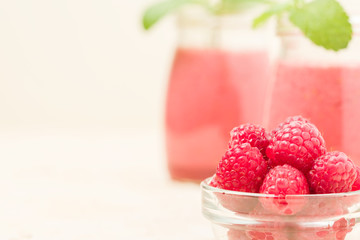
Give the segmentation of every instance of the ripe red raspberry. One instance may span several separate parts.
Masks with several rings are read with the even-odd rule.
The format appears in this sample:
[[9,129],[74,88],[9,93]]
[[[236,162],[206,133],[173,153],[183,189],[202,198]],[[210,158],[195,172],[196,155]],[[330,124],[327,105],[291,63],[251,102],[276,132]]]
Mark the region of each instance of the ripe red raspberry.
[[326,152],[325,142],[316,126],[308,122],[295,120],[284,124],[276,131],[267,148],[266,153],[269,158],[269,162],[270,166],[288,164],[296,168],[306,174],[312,167],[315,159],[322,155]]
[[305,118],[300,115],[296,115],[298,116],[291,116],[287,118],[286,119],[285,121],[279,124],[276,128],[276,129],[273,130],[273,134],[274,133],[278,130],[284,127],[285,124],[289,124],[291,122],[295,121],[299,121],[309,123],[311,122],[309,120]]
[[[243,213],[247,213],[249,212],[256,206],[257,202],[252,198],[247,198],[241,195],[231,194],[226,193],[222,192],[215,192],[215,196],[216,196],[220,204],[225,208],[229,210],[240,214]],[[218,184],[215,179],[215,175],[214,175],[209,184],[209,185],[213,187],[218,188]]]
[[[258,204],[249,214],[250,217],[255,220],[258,221],[257,224],[251,224],[247,225],[246,231],[246,235],[252,240],[288,240],[289,228],[287,228],[286,223],[283,219],[283,217],[278,215],[274,214],[263,207],[262,204]],[[271,221],[267,221],[264,219],[268,219],[271,218]]]
[[257,147],[265,158],[266,156],[266,149],[269,143],[270,139],[271,138],[269,133],[262,127],[258,125],[251,124],[247,123],[249,124],[244,124],[234,128],[231,130],[230,135],[229,147],[233,147],[240,144],[245,143],[249,143],[253,147]]
[[[298,220],[293,227],[296,239],[307,240],[313,240],[317,239],[326,240],[343,240],[348,232],[350,232],[355,223],[353,218],[347,219],[347,221],[343,218],[350,211],[348,210],[353,204],[346,204],[346,198],[341,199],[338,197],[334,198],[330,198],[316,197],[313,198],[309,198],[306,206],[303,207],[302,211],[297,214],[297,218]],[[315,226],[303,225],[302,223],[306,222],[310,219],[317,219],[322,224]],[[323,221],[323,219],[333,219],[333,222]]]
[[279,229],[272,229],[271,231],[268,229],[264,230],[255,230],[247,231],[247,236],[252,240],[288,240],[287,232],[285,231],[279,231]]
[[360,190],[360,170],[359,166],[356,166],[357,176],[355,181],[352,187],[352,191],[356,191]]
[[218,187],[223,189],[230,190],[248,192],[258,192],[260,186],[267,172],[267,164],[260,152],[257,148],[253,147],[248,143],[243,144],[234,146],[233,148],[228,149],[220,161],[217,168],[214,181],[216,181]]
[[355,224],[355,220],[354,218],[347,220],[345,218],[341,218],[331,223],[333,224],[328,224],[327,226],[317,227],[308,228],[303,226],[296,226],[295,236],[298,237],[295,239],[308,240],[314,240],[318,239],[325,240],[344,240],[349,232],[351,232]]
[[310,198],[309,200],[301,211],[298,215],[301,216],[299,220],[299,222],[304,221],[302,220],[306,221],[306,218],[312,218],[316,217],[321,218],[325,218],[336,217],[344,215],[348,212],[348,208],[352,205],[348,204],[345,204],[345,201],[339,201],[339,199],[315,197],[314,198]]
[[286,164],[282,166],[277,166],[269,171],[264,180],[260,188],[260,193],[275,195],[277,197],[267,197],[260,199],[264,207],[265,208],[276,213],[291,215],[297,212],[302,209],[306,202],[306,200],[301,198],[297,196],[293,197],[288,197],[285,195],[294,195],[309,194],[309,189],[307,180],[303,173],[293,167]]
[[286,164],[282,166],[277,166],[270,170],[266,176],[260,189],[260,193],[268,194],[281,195],[288,195],[309,194],[309,189],[308,184],[304,174],[295,168]]
[[357,176],[356,167],[350,158],[348,158],[346,154],[342,152],[335,151],[333,152],[329,152],[320,157],[316,159],[314,165],[309,173],[308,179],[310,187],[311,192],[318,194],[333,193],[348,192],[352,190],[353,183],[354,183]]
[[227,239],[230,240],[251,240],[253,239],[248,238],[245,232],[245,230],[231,229],[229,229],[227,233]]
[[217,188],[218,187],[217,183],[215,179],[215,175],[214,175],[211,180],[209,184],[211,186]]
[[261,225],[257,228],[253,226],[246,230],[240,230],[230,229],[227,234],[228,238],[226,239],[231,240],[289,240],[288,235],[287,237],[287,232],[280,228],[268,227],[264,224]]

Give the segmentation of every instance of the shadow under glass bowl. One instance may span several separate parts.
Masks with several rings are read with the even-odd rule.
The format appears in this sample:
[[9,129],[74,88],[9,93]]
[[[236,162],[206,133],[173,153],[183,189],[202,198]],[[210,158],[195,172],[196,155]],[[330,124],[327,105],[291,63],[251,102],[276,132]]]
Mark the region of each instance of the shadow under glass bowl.
[[212,187],[209,185],[211,178],[208,178],[201,183],[202,203],[202,213],[212,224],[215,235],[217,240],[310,240],[360,240],[360,191],[344,193],[330,194],[294,195],[279,196],[253,193],[230,191]]

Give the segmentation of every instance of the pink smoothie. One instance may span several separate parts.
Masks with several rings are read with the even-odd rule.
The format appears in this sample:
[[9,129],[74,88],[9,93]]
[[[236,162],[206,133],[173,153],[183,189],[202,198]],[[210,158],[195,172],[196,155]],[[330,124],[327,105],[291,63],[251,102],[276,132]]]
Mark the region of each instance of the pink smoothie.
[[328,150],[338,150],[343,151],[347,154],[358,164],[360,164],[360,110],[360,66],[354,67],[337,66],[337,67],[316,67],[287,63],[279,63],[277,69],[276,81],[273,90],[269,125],[270,129],[274,127],[288,116],[295,115],[302,115],[310,119],[319,129],[325,138]]
[[177,49],[169,82],[166,110],[166,138],[168,165],[171,176],[176,179],[202,180],[215,172],[216,166],[226,149],[229,138],[229,131],[235,126],[245,122],[262,123],[264,99],[267,80],[268,60],[266,52],[230,52],[219,50]]

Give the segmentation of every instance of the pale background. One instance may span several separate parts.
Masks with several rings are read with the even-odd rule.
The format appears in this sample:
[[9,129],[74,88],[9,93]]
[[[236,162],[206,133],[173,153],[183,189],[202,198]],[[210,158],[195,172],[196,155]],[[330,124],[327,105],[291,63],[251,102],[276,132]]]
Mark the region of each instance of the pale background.
[[140,18],[144,8],[153,1],[146,0],[0,0],[0,239],[11,240],[29,239],[38,240],[50,239],[73,240],[112,239],[178,240],[213,240],[209,223],[201,216],[199,187],[195,184],[178,183],[170,181],[166,170],[163,140],[163,109],[168,76],[176,40],[176,34],[173,17],[168,17],[148,33],[142,30]]
[[169,66],[176,38],[176,34],[171,18],[161,23],[148,33],[141,28],[141,15],[144,8],[154,1],[146,0],[129,1],[121,0],[64,0],[60,1],[38,0],[14,0],[10,1],[1,1],[0,16],[0,67],[0,127],[58,127],[71,128],[86,127],[152,129],[157,128],[162,120],[163,101]]
[[172,18],[168,18],[148,33],[141,28],[141,14],[150,1],[100,0],[13,0],[0,2],[0,215],[0,240],[30,239],[35,240],[93,240],[137,239],[153,240],[186,239],[207,240],[212,238],[211,228],[200,212],[200,194],[198,185],[172,182],[167,174],[164,154],[163,135],[163,111],[168,72],[176,40],[176,33]]
[[[169,68],[176,40],[176,30],[172,16],[167,18],[147,33],[141,27],[141,16],[143,9],[156,0],[13,0],[9,1],[1,0],[0,10],[0,128],[20,127],[25,128],[74,128],[157,129],[162,126],[165,93]],[[357,0],[342,0],[348,9],[353,11],[360,6]]]

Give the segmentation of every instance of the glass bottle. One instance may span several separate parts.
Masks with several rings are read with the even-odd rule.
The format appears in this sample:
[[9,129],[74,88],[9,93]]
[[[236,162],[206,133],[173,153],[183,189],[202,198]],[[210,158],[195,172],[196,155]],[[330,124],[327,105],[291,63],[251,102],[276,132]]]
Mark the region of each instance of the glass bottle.
[[359,17],[352,17],[353,31],[352,40],[346,49],[337,52],[328,50],[315,45],[306,38],[297,30],[284,21],[280,21],[278,25],[278,35],[280,39],[280,53],[276,62],[274,81],[271,85],[271,97],[266,120],[268,126],[271,130],[288,116],[301,115],[310,119],[320,130],[326,142],[328,151],[338,150],[343,151],[359,165],[360,161],[360,133],[360,40]]
[[262,124],[269,63],[266,37],[267,30],[251,30],[251,24],[254,14],[250,11],[234,15],[214,16],[193,8],[179,13],[177,21],[179,35],[168,86],[166,105],[166,143],[168,168],[172,179],[199,181],[209,176],[215,172],[217,164],[226,150],[230,130],[237,125],[248,122]]

